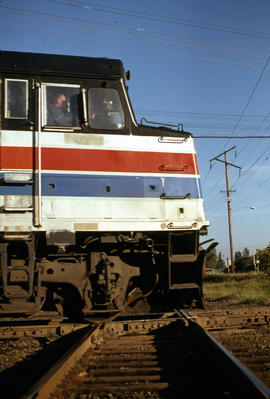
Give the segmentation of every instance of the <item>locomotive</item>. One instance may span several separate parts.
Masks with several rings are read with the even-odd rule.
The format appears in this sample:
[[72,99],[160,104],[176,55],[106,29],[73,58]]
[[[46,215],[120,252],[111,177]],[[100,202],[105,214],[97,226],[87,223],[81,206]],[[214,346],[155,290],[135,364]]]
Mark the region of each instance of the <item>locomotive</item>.
[[205,218],[197,160],[192,134],[183,130],[181,123],[177,126],[149,123],[145,120],[137,122],[129,97],[127,83],[129,75],[120,60],[62,55],[0,51],[1,95],[0,154],[0,315],[31,317],[43,315],[75,317],[79,315],[88,316],[105,313],[114,314],[143,297],[158,297],[165,302],[194,304],[200,305],[202,298],[202,269],[206,252],[200,245],[200,235],[206,235],[209,223]]

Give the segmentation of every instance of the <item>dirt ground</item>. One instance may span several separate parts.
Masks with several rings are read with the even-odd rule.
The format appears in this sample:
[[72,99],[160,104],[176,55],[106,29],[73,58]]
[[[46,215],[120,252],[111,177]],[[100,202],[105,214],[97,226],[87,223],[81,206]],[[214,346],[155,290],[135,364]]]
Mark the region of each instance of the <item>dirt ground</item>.
[[238,330],[227,330],[215,332],[211,332],[218,342],[228,349],[240,362],[253,372],[254,375],[258,378],[270,389],[270,330],[269,326],[262,326],[253,328]]
[[[231,330],[216,331],[216,332],[211,331],[211,333],[217,341],[223,345],[227,349],[260,380],[262,381],[264,385],[270,389],[270,325],[264,326]],[[217,300],[211,301],[204,297],[205,310],[219,310],[241,308],[245,308],[246,305],[236,305],[227,300]]]

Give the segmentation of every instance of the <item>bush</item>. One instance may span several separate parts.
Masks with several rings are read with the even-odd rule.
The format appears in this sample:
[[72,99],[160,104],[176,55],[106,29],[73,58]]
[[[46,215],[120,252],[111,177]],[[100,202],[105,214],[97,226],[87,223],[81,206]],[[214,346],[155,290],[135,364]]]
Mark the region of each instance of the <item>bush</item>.
[[257,250],[256,257],[258,259],[259,263],[260,270],[265,270],[269,271],[270,267],[270,245],[268,245],[265,249],[261,250]]

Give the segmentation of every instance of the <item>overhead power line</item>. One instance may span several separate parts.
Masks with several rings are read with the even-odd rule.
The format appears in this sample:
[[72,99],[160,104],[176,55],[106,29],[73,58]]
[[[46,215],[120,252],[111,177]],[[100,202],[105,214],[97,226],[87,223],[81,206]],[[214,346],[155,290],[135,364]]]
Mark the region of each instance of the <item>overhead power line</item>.
[[240,62],[230,60],[220,59],[213,58],[209,57],[198,56],[193,54],[189,54],[166,50],[156,49],[147,47],[143,47],[135,46],[130,44],[116,43],[110,41],[106,41],[90,39],[83,37],[78,37],[74,35],[61,34],[57,32],[52,32],[44,31],[27,27],[23,27],[16,25],[10,25],[0,24],[0,27],[7,29],[22,30],[37,33],[43,34],[48,36],[59,37],[64,38],[70,40],[78,40],[101,45],[102,44],[119,47],[148,52],[153,53],[163,54],[176,56],[185,57],[193,59],[198,59],[204,61],[228,64],[249,67],[257,68],[261,68],[261,65],[258,65]]
[[[269,56],[266,61],[264,66],[260,74],[252,91],[240,115],[235,126],[234,127],[231,134],[227,139],[223,147],[222,151],[224,151],[228,143],[233,137],[233,136],[236,138],[241,138],[239,137],[234,136],[234,134],[240,123],[243,118],[246,111],[255,93],[260,82],[267,67],[270,60],[270,56]],[[263,136],[263,138],[267,138],[267,136]],[[245,137],[248,138],[252,138],[250,137]],[[208,173],[207,178],[209,175]],[[212,137],[215,138],[217,137]],[[214,185],[213,188],[214,190]],[[208,194],[210,193],[209,191]]]
[[[270,115],[270,110],[265,116],[261,123],[256,130],[254,134],[256,135],[258,131],[260,131],[265,122],[269,117]],[[248,140],[242,147],[238,152],[238,155],[245,149],[248,144],[250,140]],[[243,164],[242,163],[242,167],[250,158],[251,151],[250,153]],[[255,148],[253,146],[252,151],[253,152],[254,152]]]
[[192,135],[193,138],[206,139],[222,139],[226,138],[231,139],[263,139],[270,138],[270,136],[232,136],[234,137],[228,136],[215,136],[211,135],[199,136]]
[[187,26],[195,28],[207,30],[218,31],[239,35],[250,36],[259,38],[270,39],[270,35],[269,33],[252,30],[248,29],[244,29],[227,25],[219,25],[200,21],[196,21],[189,19],[176,17],[164,16],[157,14],[145,12],[114,7],[106,6],[99,3],[95,3],[91,1],[69,0],[46,0],[49,2],[72,6],[82,8],[91,11],[97,11],[110,13],[120,15],[155,21],[172,24]]
[[[268,177],[265,179],[259,184],[255,186],[253,186],[249,193],[243,197],[242,196],[239,200],[241,204],[242,203],[247,199],[251,200],[252,202],[252,194],[253,196],[255,191],[256,192],[258,188],[259,188],[265,185],[265,184],[269,184],[269,177]],[[240,208],[235,208],[238,209],[242,209]],[[231,187],[233,187],[232,185]]]
[[[232,131],[230,138],[232,138],[242,119],[253,97],[257,89],[260,82],[267,67],[270,60],[270,56],[269,56],[266,61],[264,66],[261,72],[253,89],[245,105],[237,122]],[[225,142],[223,149],[227,146],[229,139]]]
[[[270,151],[270,144],[259,157],[250,165],[248,169],[247,169],[243,172],[242,177],[249,173],[249,172],[259,161],[263,156],[267,154],[268,151]],[[238,182],[239,178],[233,183],[232,187]]]
[[47,23],[53,24],[61,26],[75,28],[81,30],[88,30],[112,35],[123,36],[159,43],[190,48],[196,48],[202,50],[213,51],[242,56],[246,56],[256,58],[266,58],[270,49],[265,49],[268,53],[260,53],[245,49],[221,46],[205,43],[200,39],[199,41],[182,39],[180,35],[173,35],[156,32],[151,31],[147,29],[141,29],[118,25],[117,26],[110,24],[96,22],[92,22],[88,20],[66,17],[54,14],[43,13],[22,9],[6,7],[0,7],[0,11],[1,15],[35,21],[39,18]]
[[[234,113],[213,113],[205,112],[183,111],[169,110],[151,109],[147,109],[135,108],[136,113],[148,113],[167,114],[184,115],[194,117],[198,117],[200,118],[205,116],[213,118],[237,118],[241,115],[240,114]],[[245,118],[249,118],[253,119],[258,118],[265,118],[265,115],[261,114],[247,114],[246,113]]]

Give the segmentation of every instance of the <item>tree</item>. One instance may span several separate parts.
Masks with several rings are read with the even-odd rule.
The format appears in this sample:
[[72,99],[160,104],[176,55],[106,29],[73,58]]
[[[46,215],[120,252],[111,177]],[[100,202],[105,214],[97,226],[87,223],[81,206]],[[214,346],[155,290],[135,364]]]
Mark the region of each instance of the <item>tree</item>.
[[248,248],[244,248],[243,253],[243,257],[250,257],[250,253]]
[[256,257],[259,262],[259,266],[260,270],[270,270],[270,243],[265,249],[261,250],[258,250],[257,248]]
[[238,272],[248,272],[252,270],[254,270],[253,259],[252,257],[245,257],[243,256],[235,265],[237,273]]
[[234,262],[236,266],[241,259],[242,259],[242,255],[241,251],[236,251],[234,257]]
[[220,252],[219,251],[217,263],[217,268],[223,268],[225,267],[225,263],[222,257],[222,253]]
[[235,268],[237,272],[246,272],[250,271],[254,268],[253,265],[253,258],[250,256],[248,248],[244,248],[243,253],[242,255],[240,251],[235,252],[235,259],[234,257]]
[[207,253],[206,260],[206,267],[209,268],[216,268],[217,266],[217,257],[216,248],[214,248],[208,255]]

